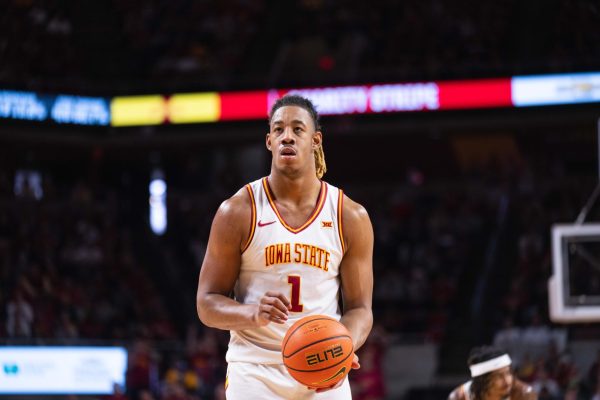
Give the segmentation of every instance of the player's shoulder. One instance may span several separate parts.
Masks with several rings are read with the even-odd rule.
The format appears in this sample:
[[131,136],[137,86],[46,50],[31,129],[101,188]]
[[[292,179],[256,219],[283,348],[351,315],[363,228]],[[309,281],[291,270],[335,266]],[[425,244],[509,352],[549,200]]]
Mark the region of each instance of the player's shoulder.
[[530,385],[524,382],[519,380],[515,380],[513,387],[513,393],[512,398],[518,400],[536,400],[538,397],[536,393]]
[[351,248],[358,244],[361,249],[362,245],[371,246],[373,241],[373,229],[367,210],[360,204],[344,194],[342,205],[342,230],[344,239],[347,248]]
[[455,388],[450,394],[448,398],[448,400],[467,400],[468,398],[466,393],[465,384],[461,384],[461,385]]
[[366,220],[367,222],[369,219],[368,212],[364,206],[350,198],[345,192],[343,195],[343,207],[342,209],[344,218],[344,222],[357,222]]
[[250,216],[249,211],[252,207],[252,201],[248,192],[247,185],[241,188],[233,195],[221,203],[217,211],[215,218],[221,220],[229,222],[227,223],[243,222]]

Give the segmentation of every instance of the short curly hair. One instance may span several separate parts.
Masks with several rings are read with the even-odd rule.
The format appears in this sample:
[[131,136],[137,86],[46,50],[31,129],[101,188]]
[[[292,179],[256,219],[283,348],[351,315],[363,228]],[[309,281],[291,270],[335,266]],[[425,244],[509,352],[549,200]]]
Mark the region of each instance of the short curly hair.
[[300,107],[306,110],[311,115],[314,124],[315,130],[321,130],[320,121],[320,117],[317,111],[315,106],[312,101],[304,97],[297,95],[293,94],[289,94],[280,98],[273,104],[269,113],[269,125],[271,121],[274,114],[279,108],[287,106],[295,106]]

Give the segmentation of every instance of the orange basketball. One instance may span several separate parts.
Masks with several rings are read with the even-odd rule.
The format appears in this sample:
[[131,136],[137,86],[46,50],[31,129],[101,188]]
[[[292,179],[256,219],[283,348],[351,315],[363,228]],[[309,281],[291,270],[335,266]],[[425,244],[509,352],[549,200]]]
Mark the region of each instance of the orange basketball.
[[282,345],[282,354],[284,363],[290,375],[300,383],[309,387],[322,388],[332,386],[345,377],[350,370],[353,359],[353,345],[351,337],[345,326],[333,318],[323,315],[313,315],[302,318],[293,324],[286,333]]

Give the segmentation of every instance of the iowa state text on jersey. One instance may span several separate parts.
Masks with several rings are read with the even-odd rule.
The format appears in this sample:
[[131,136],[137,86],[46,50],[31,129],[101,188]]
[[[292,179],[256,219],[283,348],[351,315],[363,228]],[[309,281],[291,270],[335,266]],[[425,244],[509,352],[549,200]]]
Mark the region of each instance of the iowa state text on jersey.
[[302,264],[318,268],[328,272],[328,266],[330,258],[330,252],[317,246],[300,243],[279,243],[267,246],[264,251],[265,257],[265,266],[269,267],[273,265],[293,263]]

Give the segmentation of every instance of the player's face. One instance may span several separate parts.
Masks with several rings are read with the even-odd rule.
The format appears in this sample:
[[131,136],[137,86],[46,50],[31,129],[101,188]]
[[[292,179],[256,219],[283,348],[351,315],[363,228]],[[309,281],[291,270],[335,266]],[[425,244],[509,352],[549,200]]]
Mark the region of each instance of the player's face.
[[266,147],[272,152],[273,158],[273,166],[278,169],[289,172],[295,172],[307,169],[311,170],[311,164],[314,168],[314,157],[313,153],[320,145],[322,137],[321,132],[315,130],[315,125],[309,112],[301,107],[295,106],[285,106],[276,110],[271,119],[270,126],[270,131],[266,137]]
[[490,385],[488,389],[488,394],[492,398],[503,398],[509,396],[512,389],[514,379],[512,371],[509,365],[496,371],[492,372],[491,378]]

